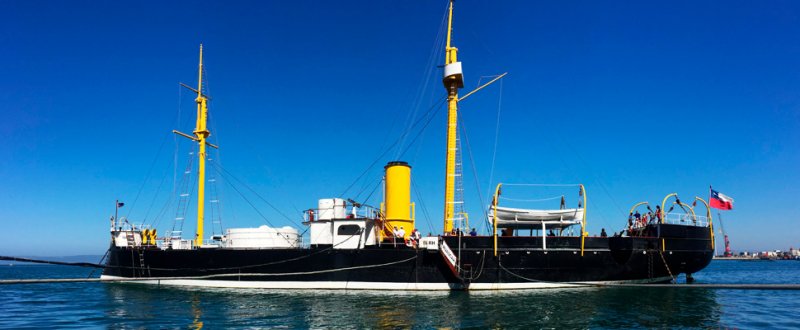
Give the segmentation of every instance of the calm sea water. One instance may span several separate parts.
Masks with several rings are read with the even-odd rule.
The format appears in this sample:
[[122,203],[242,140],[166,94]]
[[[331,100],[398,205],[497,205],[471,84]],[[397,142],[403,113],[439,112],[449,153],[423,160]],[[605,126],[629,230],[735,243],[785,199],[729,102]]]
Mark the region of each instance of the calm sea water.
[[[191,289],[135,284],[72,283],[0,286],[0,328],[224,328],[488,328],[716,328],[720,327],[800,329],[800,291],[734,290],[648,288],[588,288],[491,292],[415,293],[346,291],[277,291],[245,289]],[[714,261],[707,269],[695,275],[697,282],[718,283],[800,283],[800,261]],[[86,277],[90,270],[73,266],[0,266],[0,278]]]

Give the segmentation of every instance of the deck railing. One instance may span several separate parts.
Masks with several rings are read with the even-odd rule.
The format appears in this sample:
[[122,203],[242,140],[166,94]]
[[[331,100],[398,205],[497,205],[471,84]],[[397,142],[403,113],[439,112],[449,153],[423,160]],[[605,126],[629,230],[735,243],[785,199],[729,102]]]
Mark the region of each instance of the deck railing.
[[690,214],[678,213],[667,213],[664,220],[664,223],[671,224],[691,226],[704,227],[708,227],[708,218],[704,216],[699,216]]
[[[354,217],[352,210],[352,206],[345,207],[344,219],[358,218],[377,219],[379,218],[380,210],[377,208],[365,205],[362,205],[356,209],[356,213]],[[319,220],[319,216],[322,212],[318,209],[310,209],[303,211],[303,222],[315,221]]]

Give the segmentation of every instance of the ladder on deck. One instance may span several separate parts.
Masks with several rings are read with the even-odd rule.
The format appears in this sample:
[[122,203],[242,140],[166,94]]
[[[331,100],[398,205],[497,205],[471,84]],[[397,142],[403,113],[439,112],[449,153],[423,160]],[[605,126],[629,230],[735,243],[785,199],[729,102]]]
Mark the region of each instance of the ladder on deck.
[[456,156],[454,184],[453,215],[452,214],[453,227],[463,230],[465,229],[465,219],[463,215],[465,213],[463,177],[463,160],[461,140],[461,132],[457,130],[456,139]]
[[134,247],[135,245],[135,235],[133,231],[131,229],[130,231],[126,231],[126,235],[127,245],[130,247]]

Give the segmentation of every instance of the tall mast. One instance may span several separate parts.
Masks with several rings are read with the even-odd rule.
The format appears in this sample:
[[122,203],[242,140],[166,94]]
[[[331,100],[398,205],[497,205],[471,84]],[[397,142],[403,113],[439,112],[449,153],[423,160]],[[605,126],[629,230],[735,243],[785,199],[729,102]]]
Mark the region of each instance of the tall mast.
[[453,11],[453,0],[450,0],[445,54],[446,56],[445,61],[443,82],[448,94],[448,119],[446,163],[444,221],[444,232],[448,233],[452,231],[455,206],[455,202],[454,198],[455,192],[456,167],[457,137],[457,117],[458,89],[463,88],[463,77],[461,63],[457,61],[457,48],[451,46],[452,25]]
[[205,183],[205,168],[207,155],[205,146],[218,147],[207,142],[207,138],[210,136],[210,132],[207,128],[207,120],[208,114],[207,103],[208,97],[202,93],[203,61],[203,49],[201,43],[199,57],[198,82],[197,89],[181,84],[185,87],[197,93],[197,97],[195,100],[197,104],[197,113],[196,126],[193,132],[193,136],[173,130],[174,133],[190,139],[198,143],[199,147],[198,158],[198,191],[197,214],[197,223],[195,239],[195,246],[201,246],[203,241],[204,229]]
[[207,128],[207,99],[202,93],[203,60],[202,53],[202,43],[200,46],[199,61],[197,96],[196,100],[197,106],[197,120],[196,127],[193,133],[198,140],[199,147],[198,160],[198,177],[197,228],[195,240],[195,246],[202,246],[204,225],[204,204],[206,150],[206,140],[210,133]]

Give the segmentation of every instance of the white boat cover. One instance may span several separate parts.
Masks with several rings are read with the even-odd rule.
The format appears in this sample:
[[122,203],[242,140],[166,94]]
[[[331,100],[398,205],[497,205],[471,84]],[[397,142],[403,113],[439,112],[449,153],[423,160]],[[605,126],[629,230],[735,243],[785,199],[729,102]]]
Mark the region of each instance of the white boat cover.
[[548,229],[552,228],[556,229],[563,228],[582,223],[584,208],[545,210],[511,208],[498,206],[496,212],[493,206],[490,206],[490,214],[489,212],[490,221],[497,218],[497,226],[508,228],[530,228],[535,229],[542,228],[543,223]]

